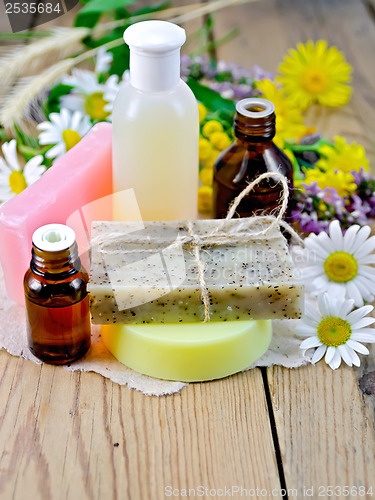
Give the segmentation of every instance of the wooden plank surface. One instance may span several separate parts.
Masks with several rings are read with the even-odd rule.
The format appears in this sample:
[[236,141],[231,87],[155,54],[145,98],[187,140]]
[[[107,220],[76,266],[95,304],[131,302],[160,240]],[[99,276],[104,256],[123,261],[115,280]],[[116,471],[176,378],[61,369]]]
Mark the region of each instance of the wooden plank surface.
[[[179,395],[151,398],[112,383],[95,374],[68,373],[57,367],[41,366],[0,353],[0,402],[3,412],[0,422],[0,499],[83,499],[88,498],[154,499],[164,498],[164,488],[169,485],[175,488],[195,488],[200,485],[215,489],[236,485],[267,490],[268,495],[286,485],[291,499],[295,488],[301,498],[304,488],[315,488],[313,498],[318,498],[319,486],[373,486],[375,495],[375,439],[374,432],[375,358],[374,349],[359,371],[344,368],[334,373],[322,364],[293,370],[276,367],[267,370],[268,385],[264,383],[259,369],[216,382],[189,385]],[[364,2],[357,0],[316,0],[312,2],[297,0],[262,0],[257,3],[239,6],[216,15],[215,35],[219,35],[238,25],[241,36],[219,49],[219,57],[248,66],[257,63],[273,71],[288,48],[309,38],[325,38],[345,52],[354,69],[354,97],[349,106],[338,110],[312,109],[307,119],[328,136],[338,134],[363,143],[369,154],[373,153],[375,130],[375,25]],[[65,15],[58,23],[66,24],[69,18]]]
[[[365,487],[366,494],[371,486],[375,497],[375,442],[374,413],[364,404],[355,371],[345,366],[334,372],[327,366],[322,365],[318,367],[310,366],[294,370],[287,370],[280,367],[268,368],[268,375],[286,482],[288,488],[303,492],[303,488],[313,488],[313,498],[328,497],[326,487],[331,486],[341,488],[345,486],[357,488]],[[354,488],[349,498],[360,497]],[[336,497],[344,499],[343,489]],[[371,498],[370,494],[361,497]]]
[[235,485],[251,488],[258,485],[269,490],[280,489],[279,479],[260,369],[208,384],[192,384],[177,395],[161,397],[148,397],[138,392],[116,385],[97,374],[70,372],[48,365],[37,365],[1,352],[0,357],[0,400],[4,415],[0,422],[0,499],[24,499],[26,492],[29,499],[103,499],[158,499],[164,497],[164,487],[195,488],[200,485],[217,489]]

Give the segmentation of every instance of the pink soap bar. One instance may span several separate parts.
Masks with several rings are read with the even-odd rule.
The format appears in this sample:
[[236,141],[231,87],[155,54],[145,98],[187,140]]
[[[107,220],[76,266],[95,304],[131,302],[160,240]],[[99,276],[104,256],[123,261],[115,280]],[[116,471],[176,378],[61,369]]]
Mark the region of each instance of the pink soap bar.
[[112,126],[108,123],[101,123],[94,126],[82,140],[62,157],[35,183],[0,207],[0,259],[4,274],[7,291],[10,298],[20,304],[24,304],[23,285],[23,277],[30,263],[32,234],[40,226],[51,223],[67,224],[75,230],[81,255],[86,251],[92,220],[112,220],[111,208],[113,204],[105,201],[111,199],[112,189]]

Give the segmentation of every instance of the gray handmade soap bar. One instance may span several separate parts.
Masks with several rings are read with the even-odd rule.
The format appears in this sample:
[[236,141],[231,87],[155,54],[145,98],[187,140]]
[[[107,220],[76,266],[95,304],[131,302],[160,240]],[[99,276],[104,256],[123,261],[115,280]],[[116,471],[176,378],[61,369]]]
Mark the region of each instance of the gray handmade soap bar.
[[[303,289],[289,255],[286,242],[278,228],[273,228],[264,235],[250,236],[266,226],[257,224],[249,230],[247,219],[233,219],[225,223],[225,237],[209,236],[222,221],[210,220],[191,221],[189,230],[187,222],[145,222],[142,229],[140,223],[118,222],[94,222],[92,229],[92,260],[90,281],[88,287],[91,300],[91,313],[94,324],[129,323],[133,324],[202,322],[207,312],[203,304],[202,293],[209,299],[209,321],[221,321],[259,319],[300,318],[302,309]],[[199,264],[204,267],[203,282],[199,277]],[[194,244],[198,241],[199,245],[198,259]]]

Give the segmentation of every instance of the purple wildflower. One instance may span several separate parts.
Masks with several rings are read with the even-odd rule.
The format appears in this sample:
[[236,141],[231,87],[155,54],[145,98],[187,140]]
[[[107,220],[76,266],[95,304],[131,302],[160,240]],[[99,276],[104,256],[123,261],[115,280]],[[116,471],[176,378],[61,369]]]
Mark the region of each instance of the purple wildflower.
[[253,67],[252,72],[253,79],[256,81],[264,80],[265,79],[269,80],[274,81],[275,76],[273,72],[270,72],[266,71],[257,64],[256,63]]
[[186,80],[189,77],[199,80],[205,80],[208,87],[222,95],[222,97],[234,100],[238,100],[255,95],[259,95],[259,91],[255,89],[254,81],[261,79],[266,78],[273,80],[274,76],[272,73],[264,71],[260,66],[256,65],[252,70],[238,65],[234,62],[219,61],[214,69],[211,67],[206,57],[191,57],[184,54],[181,58],[181,77]]

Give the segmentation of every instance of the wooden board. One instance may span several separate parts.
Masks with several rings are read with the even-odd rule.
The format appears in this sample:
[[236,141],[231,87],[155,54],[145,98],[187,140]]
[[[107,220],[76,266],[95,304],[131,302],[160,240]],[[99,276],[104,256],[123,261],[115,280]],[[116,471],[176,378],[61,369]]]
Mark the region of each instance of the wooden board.
[[117,385],[96,374],[72,372],[48,365],[37,365],[1,352],[0,357],[0,400],[4,415],[0,423],[0,498],[24,499],[26,491],[29,498],[100,499],[104,498],[139,499],[164,499],[164,489],[168,486],[175,488],[195,488],[200,485],[217,489],[235,485],[251,488],[257,484],[270,490],[280,488],[279,479],[261,374],[259,369],[216,382],[190,385],[179,394],[163,397],[150,397]]
[[[165,487],[182,488],[239,486],[249,489],[264,489],[271,498],[281,498],[280,489],[285,486],[290,492],[283,498],[303,497],[305,488],[314,488],[312,498],[317,498],[323,486],[372,486],[375,495],[375,437],[374,432],[375,348],[359,370],[344,368],[334,373],[321,362],[318,366],[289,370],[277,367],[262,371],[257,369],[220,381],[202,384],[192,384],[177,395],[155,398],[116,385],[96,374],[72,373],[47,365],[40,366],[0,352],[0,400],[3,416],[0,420],[0,498],[83,499],[114,498],[137,500],[164,498]],[[325,38],[345,52],[355,71],[353,79],[354,97],[347,107],[337,110],[312,109],[307,119],[328,136],[341,135],[364,144],[372,156],[375,133],[375,24],[369,10],[370,0],[316,0],[312,2],[297,0],[262,0],[256,3],[234,7],[216,15],[215,35],[220,36],[238,25],[242,35],[218,50],[219,58],[249,66],[257,62],[270,71],[276,68],[286,50],[302,40]],[[59,19],[59,24],[69,25],[72,14]],[[184,28],[193,30],[198,23],[187,23]],[[351,491],[349,498],[359,498]]]

